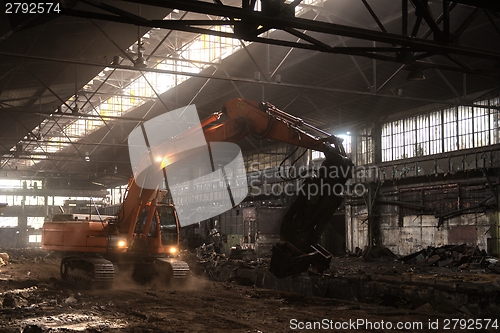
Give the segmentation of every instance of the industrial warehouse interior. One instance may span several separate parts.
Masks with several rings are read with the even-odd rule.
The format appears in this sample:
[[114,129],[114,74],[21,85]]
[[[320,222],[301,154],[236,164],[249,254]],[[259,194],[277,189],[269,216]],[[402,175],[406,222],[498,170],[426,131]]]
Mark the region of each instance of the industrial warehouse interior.
[[500,321],[500,2],[493,0],[63,0],[47,2],[1,2],[0,23],[0,333],[70,332],[383,332],[499,331]]

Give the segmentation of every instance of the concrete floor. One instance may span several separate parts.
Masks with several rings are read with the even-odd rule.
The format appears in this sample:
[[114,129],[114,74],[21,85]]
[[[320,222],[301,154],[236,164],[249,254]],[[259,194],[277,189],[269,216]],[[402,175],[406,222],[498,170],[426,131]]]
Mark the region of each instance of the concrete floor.
[[[299,331],[324,332],[344,331],[369,332],[376,330],[399,332],[417,331],[422,332],[464,332],[464,329],[448,329],[452,319],[483,324],[483,329],[474,332],[497,332],[499,308],[500,275],[477,271],[460,272],[454,269],[441,267],[421,267],[404,264],[398,261],[384,259],[367,262],[359,258],[334,258],[326,276],[320,276],[307,273],[279,280],[268,272],[265,260],[199,260],[192,254],[186,256],[193,270],[194,277],[186,284],[167,287],[156,285],[138,285],[125,276],[118,277],[110,290],[95,290],[62,282],[59,277],[59,257],[55,254],[37,250],[6,250],[10,252],[10,262],[0,268],[0,332],[10,333],[101,332],[124,332],[128,333],[163,332],[295,332]],[[420,323],[420,327],[396,329],[397,322],[409,325]],[[487,319],[493,319],[488,328],[484,329]]]

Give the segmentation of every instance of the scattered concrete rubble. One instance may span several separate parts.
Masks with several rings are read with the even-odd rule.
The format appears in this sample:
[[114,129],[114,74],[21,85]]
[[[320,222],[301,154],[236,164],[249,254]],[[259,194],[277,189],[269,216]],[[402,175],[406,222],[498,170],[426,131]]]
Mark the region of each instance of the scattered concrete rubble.
[[[340,277],[351,274],[370,274],[369,262],[375,262],[374,269],[375,274],[390,275],[396,275],[406,272],[424,272],[426,267],[450,268],[450,272],[470,271],[476,273],[500,273],[500,263],[497,258],[489,257],[484,250],[462,244],[464,245],[448,245],[436,248],[430,246],[418,252],[399,258],[390,251],[385,252],[377,257],[368,259],[360,255],[349,254],[345,257],[338,257],[333,261],[329,269],[322,274],[326,277]],[[269,267],[269,258],[259,258],[253,251],[234,249],[229,257],[215,252],[212,246],[205,244],[197,249],[196,264],[206,272],[210,271],[213,276],[213,267],[230,269],[247,268],[252,269]],[[349,265],[354,260],[364,264]],[[315,274],[311,270],[308,274]]]
[[32,287],[21,289],[10,290],[6,292],[0,294],[0,299],[2,299],[1,304],[3,308],[13,308],[24,307],[28,306],[33,296],[33,292],[37,290],[37,286],[32,286]]
[[500,311],[500,280],[496,274],[485,274],[499,272],[500,267],[497,259],[488,257],[485,252],[471,246],[462,245],[456,246],[430,247],[408,256],[399,259],[389,254],[367,259],[363,257],[349,255],[342,257],[333,257],[330,268],[321,275],[311,271],[283,279],[278,279],[268,271],[269,258],[225,257],[212,252],[197,261],[197,266],[206,276],[213,280],[235,283],[239,285],[260,287],[283,291],[300,293],[307,296],[317,296],[391,306],[401,309],[448,313],[456,312],[467,315],[490,315]]
[[214,245],[213,243],[207,244],[203,243],[200,247],[196,248],[196,256],[199,262],[212,261],[217,260],[221,258],[225,258],[225,255],[217,253],[214,249]]
[[[71,286],[59,280],[59,260],[49,257],[43,260],[34,259],[42,256],[35,251],[13,252],[8,254],[16,261],[1,269],[12,275],[11,279],[0,282],[0,333],[98,333],[125,332],[129,333],[174,332],[278,332],[289,331],[289,318],[301,318],[313,321],[331,318],[382,320],[428,322],[429,318],[434,320],[448,318],[497,318],[500,311],[500,275],[479,273],[473,270],[460,270],[456,267],[422,266],[387,258],[368,261],[353,257],[334,257],[328,276],[306,273],[278,280],[268,270],[268,258],[246,259],[234,259],[209,251],[198,258],[194,252],[190,254],[189,263],[197,272],[189,284],[170,288],[154,288],[132,284],[126,279],[117,282],[111,290],[90,290]],[[214,280],[225,282],[215,282],[198,276],[204,272]],[[29,269],[31,276],[25,275]]]
[[485,273],[489,272],[496,273],[500,273],[500,267],[498,259],[487,256],[487,252],[476,247],[472,247],[462,243],[462,245],[447,245],[437,248],[430,246],[425,249],[401,258],[399,260],[407,264],[413,264],[419,266],[424,266],[428,267],[432,266],[445,267],[456,267],[461,270],[474,270],[483,269]]
[[87,314],[64,313],[57,315],[33,318],[26,319],[21,321],[20,326],[24,327],[23,332],[24,333],[60,332],[85,331],[99,332],[105,329],[116,328],[122,328],[127,326],[127,322],[123,320],[117,319],[112,320],[104,319],[97,315],[91,313]]

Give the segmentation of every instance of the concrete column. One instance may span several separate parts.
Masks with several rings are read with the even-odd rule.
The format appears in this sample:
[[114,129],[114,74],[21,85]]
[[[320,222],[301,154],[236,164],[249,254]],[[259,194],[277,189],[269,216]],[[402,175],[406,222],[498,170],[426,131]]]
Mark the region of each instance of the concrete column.
[[27,222],[27,218],[25,210],[26,195],[22,197],[21,206],[21,213],[18,217],[18,227],[19,235],[17,247],[23,248],[28,246],[28,237],[27,228],[28,230]]
[[46,194],[44,197],[44,218],[47,218],[49,215],[49,210],[48,197]]
[[381,127],[381,123],[377,122],[376,121],[373,125],[373,129],[372,136],[373,134],[374,156],[374,164],[378,164],[382,162],[381,141],[382,130]]
[[[490,238],[487,239],[487,250],[489,255],[494,256],[498,256],[500,260],[500,210],[496,210],[493,214],[487,214],[490,218]],[[497,189],[497,199],[498,197],[497,207],[500,207],[500,189]]]

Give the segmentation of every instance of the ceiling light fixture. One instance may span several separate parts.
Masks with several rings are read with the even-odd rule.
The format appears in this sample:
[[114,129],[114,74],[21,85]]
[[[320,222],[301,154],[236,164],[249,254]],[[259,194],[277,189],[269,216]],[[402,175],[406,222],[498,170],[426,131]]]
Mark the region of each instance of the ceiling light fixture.
[[80,107],[78,105],[78,95],[76,95],[75,98],[75,105],[72,110],[72,113],[77,114],[80,112]]
[[[138,36],[137,45],[138,55],[135,61],[134,62],[134,67],[137,68],[146,68],[147,66],[147,62],[145,58],[144,57],[144,44],[141,39],[140,26],[138,26]],[[141,9],[140,4],[139,6],[138,13],[140,17]]]
[[134,62],[134,67],[137,68],[145,68],[147,67],[147,63],[146,60],[143,55],[142,47],[142,43],[140,44],[139,45],[140,41],[138,41],[138,56],[136,60]]
[[72,113],[76,114],[79,113],[80,109],[78,105],[78,85],[77,70],[77,66],[75,63],[75,92],[74,96],[75,104],[72,110]]

